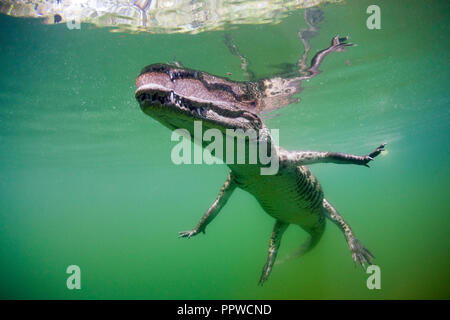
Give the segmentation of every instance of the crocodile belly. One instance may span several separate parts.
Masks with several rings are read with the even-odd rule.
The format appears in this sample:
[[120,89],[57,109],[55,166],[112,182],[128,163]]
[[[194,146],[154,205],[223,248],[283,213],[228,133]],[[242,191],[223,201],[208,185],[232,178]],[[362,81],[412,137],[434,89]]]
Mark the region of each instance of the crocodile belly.
[[300,166],[278,171],[280,172],[276,175],[270,176],[261,176],[241,186],[245,190],[251,193],[256,198],[267,213],[275,218],[285,222],[297,224],[303,227],[315,225],[322,215],[322,210],[323,192],[318,181],[305,166]]

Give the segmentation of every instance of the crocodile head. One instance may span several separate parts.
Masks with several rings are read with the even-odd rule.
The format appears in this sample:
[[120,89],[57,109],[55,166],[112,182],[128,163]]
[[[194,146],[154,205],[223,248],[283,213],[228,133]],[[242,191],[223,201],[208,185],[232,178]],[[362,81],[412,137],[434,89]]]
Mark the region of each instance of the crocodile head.
[[258,96],[258,83],[252,82],[235,82],[224,78],[211,75],[207,73],[165,64],[153,64],[144,68],[136,80],[136,89],[135,96],[143,112],[160,122],[170,129],[184,128],[193,133],[194,121],[202,121],[204,127],[217,128],[223,132],[227,129],[253,129],[257,130],[262,128],[263,122],[257,114],[260,100]]

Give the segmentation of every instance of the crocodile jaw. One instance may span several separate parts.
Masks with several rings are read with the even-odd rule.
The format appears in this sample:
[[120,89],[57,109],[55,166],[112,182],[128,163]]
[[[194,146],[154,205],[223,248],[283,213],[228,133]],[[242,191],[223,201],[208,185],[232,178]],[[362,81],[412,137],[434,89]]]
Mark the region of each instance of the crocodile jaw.
[[233,82],[223,78],[213,76],[202,72],[159,64],[147,66],[136,80],[136,88],[135,96],[143,112],[152,117],[171,129],[185,128],[189,131],[193,130],[194,121],[203,121],[205,127],[216,128],[224,132],[227,129],[260,129],[263,125],[261,119],[250,110],[257,102],[247,99],[246,84]]

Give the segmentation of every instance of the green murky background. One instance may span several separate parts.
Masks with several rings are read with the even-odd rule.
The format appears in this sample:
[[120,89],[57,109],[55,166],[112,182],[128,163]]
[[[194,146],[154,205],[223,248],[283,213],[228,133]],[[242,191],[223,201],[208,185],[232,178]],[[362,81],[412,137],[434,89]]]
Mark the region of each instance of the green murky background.
[[[322,183],[326,196],[348,220],[358,237],[377,257],[375,263],[381,267],[381,290],[367,290],[367,276],[361,268],[354,268],[348,248],[340,231],[330,223],[319,245],[303,258],[276,266],[268,282],[262,287],[256,286],[265,258],[273,221],[249,194],[238,190],[205,234],[189,240],[177,239],[177,232],[191,228],[213,201],[227,174],[226,166],[190,165],[175,166],[170,159],[170,131],[142,113],[134,99],[134,81],[141,68],[150,63],[180,61],[186,66],[221,75],[231,72],[233,79],[244,79],[237,57],[230,54],[223,42],[223,32],[209,32],[196,35],[135,35],[115,33],[85,25],[79,30],[68,30],[65,25],[47,26],[36,20],[0,17],[0,298],[112,299],[269,299],[342,298],[381,299],[450,298],[449,269],[450,256],[449,179],[449,6],[447,1],[352,1],[343,4],[322,6],[326,19],[320,26],[320,34],[312,40],[312,52],[326,47],[334,34],[349,34],[358,46],[329,56],[321,66],[322,74],[303,85],[300,103],[288,106],[266,122],[269,127],[280,129],[281,145],[287,148],[325,150],[365,154],[382,142],[388,142],[388,151],[374,162],[372,168],[337,165],[316,165],[311,167]],[[296,32],[305,26],[301,12],[294,12],[279,25],[240,26],[231,32],[242,53],[250,60],[252,69],[260,78],[278,72],[282,63],[295,63],[303,51]],[[287,254],[307,237],[299,227],[290,226],[283,241],[280,256]],[[66,267],[72,264],[80,265],[83,289],[71,291],[66,288]],[[381,30],[368,30],[366,9],[372,3],[381,7]]]

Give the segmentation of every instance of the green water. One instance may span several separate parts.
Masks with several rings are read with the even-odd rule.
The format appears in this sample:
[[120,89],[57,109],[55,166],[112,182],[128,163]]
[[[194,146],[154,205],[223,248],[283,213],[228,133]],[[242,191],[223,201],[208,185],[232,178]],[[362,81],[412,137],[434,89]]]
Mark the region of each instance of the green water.
[[[224,32],[209,32],[196,35],[129,35],[83,25],[81,30],[68,30],[64,24],[47,26],[36,20],[0,17],[0,298],[113,299],[338,299],[450,298],[449,267],[450,258],[449,145],[449,4],[444,1],[376,1],[381,9],[381,30],[366,29],[366,9],[373,1],[348,0],[344,4],[323,6],[325,20],[320,26],[320,34],[311,40],[312,52],[327,47],[332,36],[350,34],[357,47],[328,56],[320,68],[325,72],[304,84],[300,103],[288,106],[266,122],[269,127],[280,129],[280,144],[289,149],[325,150],[364,154],[383,142],[388,142],[388,151],[377,159],[370,168],[329,164],[310,166],[321,182],[326,196],[349,222],[358,237],[376,256],[375,263],[381,267],[381,290],[367,290],[365,271],[354,267],[344,238],[336,226],[328,223],[324,237],[313,251],[300,259],[276,266],[264,287],[256,286],[265,260],[273,221],[249,194],[238,189],[204,235],[187,240],[177,238],[177,232],[193,227],[215,198],[228,172],[225,165],[174,165],[170,159],[170,131],[142,113],[134,98],[134,81],[141,68],[150,63],[180,61],[186,66],[220,75],[231,72],[233,80],[245,79],[238,58],[230,54],[223,42]],[[279,25],[240,26],[230,31],[241,52],[250,60],[251,68],[259,78],[279,72],[281,64],[295,63],[302,53],[302,46],[296,35],[298,29],[305,27],[302,12],[294,12]],[[283,238],[280,256],[288,254],[306,238],[305,232],[292,225]],[[81,267],[82,290],[67,290],[65,269],[72,263]]]

